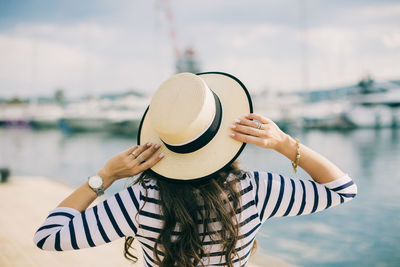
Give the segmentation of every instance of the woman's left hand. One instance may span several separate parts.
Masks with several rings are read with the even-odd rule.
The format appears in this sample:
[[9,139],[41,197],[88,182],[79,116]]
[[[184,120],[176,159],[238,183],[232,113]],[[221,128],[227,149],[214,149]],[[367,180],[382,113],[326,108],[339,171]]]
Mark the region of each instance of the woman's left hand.
[[98,173],[103,179],[109,180],[113,182],[119,179],[127,177],[133,176],[153,166],[162,159],[164,155],[155,153],[159,148],[159,144],[153,144],[149,143],[138,146],[137,145],[130,148],[125,151],[121,152],[110,159]]
[[285,133],[270,119],[255,113],[252,113],[237,119],[235,123],[231,125],[232,131],[231,135],[233,139],[243,142],[257,145],[258,147],[273,149],[280,152],[290,138],[286,133]]

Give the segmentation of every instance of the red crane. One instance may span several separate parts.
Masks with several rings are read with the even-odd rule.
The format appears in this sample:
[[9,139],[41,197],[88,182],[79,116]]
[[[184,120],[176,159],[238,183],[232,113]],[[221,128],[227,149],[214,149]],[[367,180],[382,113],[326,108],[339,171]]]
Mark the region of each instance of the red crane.
[[170,39],[172,44],[173,52],[175,59],[175,67],[177,73],[182,72],[189,72],[196,73],[200,72],[199,66],[198,62],[196,58],[196,54],[194,49],[190,47],[186,48],[182,54],[179,44],[178,46],[177,32],[175,28],[175,24],[174,19],[169,0],[159,0],[160,7],[165,15]]

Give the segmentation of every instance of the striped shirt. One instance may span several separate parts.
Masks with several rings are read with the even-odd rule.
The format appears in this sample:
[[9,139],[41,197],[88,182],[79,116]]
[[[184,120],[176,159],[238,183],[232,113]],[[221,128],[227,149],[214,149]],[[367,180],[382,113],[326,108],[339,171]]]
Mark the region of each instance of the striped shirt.
[[[159,191],[155,180],[146,183],[145,189],[141,184],[136,184],[126,188],[96,205],[81,212],[70,207],[57,207],[49,212],[49,214],[34,236],[33,241],[40,249],[58,251],[82,249],[101,245],[126,236],[135,236],[141,245],[146,266],[157,266],[153,257],[153,250],[163,224],[160,206]],[[255,237],[260,228],[265,221],[274,217],[295,216],[313,213],[335,206],[353,199],[357,193],[357,186],[347,174],[340,178],[328,183],[321,184],[314,181],[285,177],[281,175],[269,172],[247,171],[245,176],[240,181],[240,202],[241,208],[238,209],[239,237],[236,247],[239,256],[233,260],[235,266],[243,266],[247,263]],[[217,240],[212,241],[204,232],[206,236],[203,245],[210,255],[202,260],[205,266],[225,266],[221,242]],[[212,221],[213,230],[218,228],[218,222]],[[159,250],[158,254],[162,260],[163,252]],[[143,209],[139,211],[145,202]],[[178,230],[174,234],[179,235]],[[147,188],[147,198],[145,193]]]

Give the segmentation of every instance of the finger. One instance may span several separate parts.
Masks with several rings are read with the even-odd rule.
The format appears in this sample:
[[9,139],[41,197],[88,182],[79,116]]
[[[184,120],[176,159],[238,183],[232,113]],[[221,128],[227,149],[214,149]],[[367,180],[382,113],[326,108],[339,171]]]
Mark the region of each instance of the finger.
[[238,125],[240,124],[248,126],[253,128],[257,128],[258,127],[258,123],[255,121],[250,120],[245,118],[240,118],[242,119],[237,119],[235,122],[237,123],[234,125]]
[[243,125],[239,124],[234,124],[236,125],[231,125],[231,127],[234,131],[254,136],[259,137],[263,136],[264,134],[263,130],[257,129],[256,128]]
[[140,155],[142,153],[152,145],[149,141],[148,143],[143,144],[138,146],[138,147],[135,151],[136,156]]
[[[153,144],[155,145],[151,145],[151,146],[146,148],[140,155],[141,159],[144,161],[145,161],[153,154],[159,149],[160,145],[158,144]],[[140,163],[143,164],[143,163],[144,162]]]
[[131,150],[131,151],[128,155],[129,158],[134,160],[135,159],[144,151],[149,147],[148,144],[150,144],[151,147],[151,143],[146,143],[146,144],[141,145],[137,145],[135,149]]
[[138,165],[140,172],[152,167],[161,160],[164,156],[164,154],[160,153],[154,153],[149,159],[139,166]]
[[254,119],[260,121],[262,123],[269,123],[273,120],[270,120],[270,119],[260,115],[253,113],[249,113],[251,114],[246,115],[246,118],[250,119]]
[[249,135],[236,132],[235,133],[231,133],[230,136],[234,139],[241,142],[258,145],[259,146],[265,146],[265,139],[262,138]]
[[134,151],[140,146],[136,145],[129,148],[130,149],[125,150],[125,153],[128,155],[132,153]]

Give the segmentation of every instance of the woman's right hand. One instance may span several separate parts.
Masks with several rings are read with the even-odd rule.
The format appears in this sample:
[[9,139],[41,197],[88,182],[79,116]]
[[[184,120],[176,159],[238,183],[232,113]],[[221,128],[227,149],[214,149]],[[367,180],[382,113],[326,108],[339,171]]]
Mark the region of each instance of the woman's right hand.
[[[261,147],[273,149],[277,151],[281,151],[285,143],[291,138],[279,128],[272,120],[257,114],[252,113],[237,119],[234,124],[231,125],[232,130],[231,137],[236,140],[247,143],[254,144]],[[261,127],[262,128],[258,129],[258,121],[261,123]]]
[[104,179],[110,180],[112,182],[121,178],[133,176],[153,166],[161,160],[164,156],[164,154],[156,153],[160,146],[159,144],[154,144],[149,143],[141,145],[137,145],[119,153],[107,161],[103,168],[97,173]]

